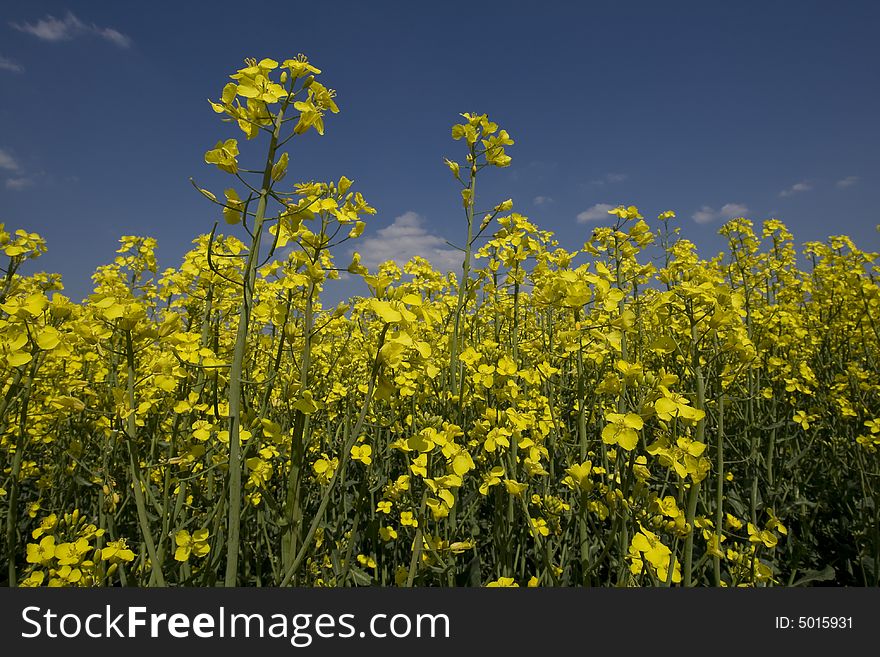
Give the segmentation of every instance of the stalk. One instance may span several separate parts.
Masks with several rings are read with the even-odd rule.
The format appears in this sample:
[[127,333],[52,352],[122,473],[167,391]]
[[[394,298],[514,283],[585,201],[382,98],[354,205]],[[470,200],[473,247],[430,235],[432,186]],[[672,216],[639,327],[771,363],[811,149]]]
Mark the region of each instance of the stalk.
[[[285,571],[290,566],[290,559],[296,554],[298,547],[298,536],[302,523],[302,501],[301,484],[306,447],[309,442],[310,432],[310,416],[297,409],[295,414],[294,425],[291,441],[291,450],[292,460],[287,485],[287,496],[285,510],[288,523],[286,533],[282,540],[282,567]],[[314,327],[314,307],[316,286],[315,281],[311,279],[305,301],[303,333],[303,348],[300,371],[300,390],[306,390],[311,384],[309,377],[312,353],[312,342]],[[317,265],[326,242],[326,223],[322,223],[322,228],[314,245],[313,263]],[[281,340],[285,339],[282,333]]]
[[[577,353],[577,381],[578,413],[577,424],[580,460],[581,463],[585,461],[588,449],[588,442],[586,426],[585,397],[585,390],[583,368],[583,338],[579,333],[579,347]],[[582,572],[584,580],[583,584],[587,585],[590,577],[588,533],[587,532],[587,497],[583,492],[580,497],[580,507],[578,517],[578,539]],[[579,311],[575,310],[575,323],[579,321]]]
[[[721,530],[723,519],[724,462],[724,396],[721,392],[719,399],[718,421],[716,455],[716,524],[715,530],[716,538],[716,548],[720,551],[722,534]],[[721,586],[721,571],[720,558],[716,553],[713,557],[715,586]]]
[[473,234],[473,224],[475,197],[476,177],[477,173],[475,152],[473,145],[470,150],[472,158],[468,190],[470,190],[469,202],[466,206],[467,236],[465,247],[465,254],[462,267],[462,279],[459,284],[452,339],[450,343],[450,378],[451,384],[449,391],[457,390],[458,358],[459,340],[461,320],[465,304],[469,277]]
[[[18,540],[18,510],[19,480],[26,436],[26,429],[31,387],[36,369],[36,358],[31,365],[29,375],[23,387],[23,394],[22,405],[19,418],[18,442],[15,446],[12,466],[10,474],[10,487],[6,521],[6,532],[9,588],[17,586],[17,575],[15,567],[15,557]],[[20,370],[17,377],[20,378]]]
[[[701,482],[692,481],[687,500],[686,520],[689,530],[686,538],[684,551],[684,569],[683,578],[685,587],[693,586],[692,577],[693,565],[694,521]],[[696,381],[697,398],[695,407],[704,411],[705,403],[705,391],[702,367],[699,360],[699,351],[697,347],[697,328],[692,319],[691,327],[692,339],[692,364]],[[704,443],[705,427],[705,415],[704,418],[698,421],[696,427],[696,440]]]
[[250,310],[265,216],[268,198],[272,180],[271,175],[282,126],[285,105],[279,109],[269,147],[255,218],[253,238],[243,273],[243,294],[230,373],[228,398],[230,426],[229,433],[229,476],[227,558],[224,585],[229,588],[236,585],[240,547],[240,518],[242,499],[242,472],[240,440],[242,374],[248,331]]
[[279,586],[285,587],[289,585],[306,555],[308,549],[328,506],[331,494],[338,480],[345,470],[351,450],[361,432],[372,399],[379,370],[379,352],[382,348],[389,325],[385,324],[381,333],[364,403],[362,407],[355,427],[344,443],[340,457],[340,462],[323,495],[318,509],[312,521],[294,560],[286,570],[285,575]]
[[[615,234],[615,279],[617,289],[625,292],[623,284],[621,251],[617,236]],[[623,515],[626,511],[621,510],[621,528],[618,538],[620,554],[626,554],[630,542],[629,533],[629,526]],[[620,486],[625,495],[621,470],[622,450],[617,447],[616,452],[613,481],[616,486]],[[627,393],[627,385],[624,377],[621,381],[621,388],[617,403],[617,413],[626,415],[627,409],[626,397]],[[628,362],[629,355],[626,328],[621,327],[620,359]],[[627,575],[625,561],[621,561],[618,576],[618,582],[623,582]],[[622,318],[626,307],[626,294],[618,301],[618,316]],[[616,481],[620,478],[621,482]]]
[[125,333],[125,342],[128,374],[127,372],[128,415],[126,422],[126,430],[128,441],[129,464],[139,524],[143,540],[151,562],[151,569],[150,582],[154,581],[161,587],[166,586],[162,571],[162,561],[157,552],[150,529],[147,515],[143,488],[150,482],[144,483],[141,478],[138,460],[136,456],[137,450],[137,436],[135,392],[135,368],[134,353],[131,330],[127,329]]

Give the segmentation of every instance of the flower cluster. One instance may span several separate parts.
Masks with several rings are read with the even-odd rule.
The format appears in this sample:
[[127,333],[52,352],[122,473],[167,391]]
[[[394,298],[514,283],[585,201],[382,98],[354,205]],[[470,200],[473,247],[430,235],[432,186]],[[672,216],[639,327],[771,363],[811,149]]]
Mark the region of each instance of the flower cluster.
[[[796,249],[784,224],[734,219],[722,227],[726,252],[705,261],[681,234],[671,210],[647,220],[635,206],[619,206],[576,248],[568,250],[503,199],[477,200],[477,179],[511,163],[512,136],[485,115],[467,114],[451,130],[463,157],[445,161],[462,193],[462,269],[441,274],[423,258],[365,268],[355,244],[375,211],[348,178],[290,183],[288,141],[324,134],[325,119],[339,111],[334,92],[316,80],[322,71],[300,58],[247,60],[210,106],[248,140],[267,146],[263,162],[242,164],[251,148],[226,135],[203,158],[233,182],[220,194],[201,188],[231,235],[214,230],[198,236],[177,267],[159,271],[152,238],[125,235],[114,258],[95,272],[93,293],[80,304],[65,298],[58,276],[22,273],[22,264],[46,251],[38,235],[0,230],[0,249],[7,259],[0,287],[0,519],[8,529],[0,550],[11,583],[25,586],[174,585],[760,586],[830,578],[841,584],[879,584],[876,504],[880,447],[880,297],[878,257],[840,235]],[[342,274],[362,280],[368,293],[334,306],[322,305],[324,287]]]

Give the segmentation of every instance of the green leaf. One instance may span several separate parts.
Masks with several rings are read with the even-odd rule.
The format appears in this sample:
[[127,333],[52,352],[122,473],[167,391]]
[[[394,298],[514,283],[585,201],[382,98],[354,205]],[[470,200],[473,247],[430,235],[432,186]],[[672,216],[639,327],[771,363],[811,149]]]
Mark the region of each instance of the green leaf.
[[822,571],[814,570],[809,570],[800,578],[793,583],[792,587],[804,586],[812,582],[823,581],[830,581],[834,580],[836,574],[834,569],[831,565],[827,565]]

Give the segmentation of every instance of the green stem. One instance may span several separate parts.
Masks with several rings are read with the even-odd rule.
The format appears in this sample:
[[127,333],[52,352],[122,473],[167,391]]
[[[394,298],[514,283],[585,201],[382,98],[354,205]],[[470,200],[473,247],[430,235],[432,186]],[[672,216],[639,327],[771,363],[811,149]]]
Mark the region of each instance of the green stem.
[[[715,532],[716,550],[720,551],[722,534],[723,513],[724,469],[724,396],[722,392],[719,396],[718,409],[718,419],[716,455],[716,509]],[[713,555],[715,586],[721,586],[721,570],[720,557],[717,553]]]
[[128,415],[126,419],[126,432],[128,440],[129,465],[139,524],[143,540],[151,562],[151,569],[150,582],[154,581],[162,588],[166,585],[162,572],[162,561],[157,552],[149,525],[143,489],[148,485],[150,481],[144,482],[141,476],[137,455],[137,437],[135,387],[135,365],[133,344],[131,330],[127,329],[125,333],[125,339],[127,366]]
[[[15,567],[18,538],[18,511],[19,481],[27,432],[26,429],[31,387],[36,369],[36,358],[29,368],[29,376],[23,387],[23,396],[19,420],[18,439],[14,447],[13,461],[10,476],[10,487],[6,521],[6,532],[9,587],[15,587],[17,583],[17,576]],[[21,369],[17,373],[17,378],[21,379]]]
[[469,202],[466,206],[467,232],[467,238],[465,246],[465,254],[462,267],[462,279],[459,283],[458,294],[454,322],[453,334],[450,343],[450,385],[449,392],[457,390],[457,378],[459,366],[458,360],[459,338],[461,327],[461,321],[466,299],[470,270],[470,265],[473,236],[473,225],[476,179],[477,172],[475,155],[473,147],[471,147],[472,164],[469,182]]
[[343,474],[349,458],[351,449],[354,445],[362,429],[372,399],[379,370],[379,352],[382,348],[389,325],[385,324],[380,335],[375,358],[365,400],[356,424],[353,430],[346,440],[343,446],[339,464],[323,494],[319,507],[312,521],[294,560],[286,571],[280,586],[288,586],[306,555],[309,547],[321,521],[322,521],[332,493],[337,482]]
[[[694,521],[701,482],[692,480],[688,496],[688,500],[686,520],[688,529],[684,550],[684,586],[689,587],[693,585],[693,550],[695,530]],[[692,319],[691,323],[692,343],[692,366],[696,382],[697,396],[695,408],[704,411],[705,403],[705,390],[703,374],[697,342],[697,325]],[[697,422],[695,440],[704,443],[705,417]]]
[[269,147],[254,223],[253,238],[243,274],[241,305],[229,381],[229,466],[227,559],[224,583],[227,588],[236,586],[240,546],[240,518],[242,499],[242,471],[240,437],[242,373],[248,333],[250,309],[267,203],[272,181],[271,175],[283,120],[285,106],[281,106],[275,120],[275,124]]

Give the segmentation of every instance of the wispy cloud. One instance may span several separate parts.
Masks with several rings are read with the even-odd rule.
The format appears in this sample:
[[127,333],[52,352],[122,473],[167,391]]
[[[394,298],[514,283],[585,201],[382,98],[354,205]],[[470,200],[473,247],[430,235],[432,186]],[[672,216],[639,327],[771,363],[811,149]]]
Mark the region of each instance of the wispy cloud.
[[22,73],[24,70],[23,66],[13,60],[1,55],[0,56],[0,70],[4,70],[9,71],[16,73]]
[[695,212],[692,216],[693,220],[698,223],[707,223],[711,222],[717,218],[717,214],[715,210],[709,206],[704,205],[701,209]]
[[0,149],[0,168],[9,171],[17,171],[21,168],[18,163],[12,155],[7,151]]
[[448,246],[442,237],[429,233],[425,226],[425,219],[415,212],[409,211],[394,219],[392,224],[379,230],[377,236],[364,239],[357,249],[361,256],[361,263],[373,270],[381,263],[392,259],[401,267],[414,256],[420,256],[428,260],[437,271],[447,272],[461,267],[462,258],[461,254]]
[[692,215],[692,219],[697,223],[704,224],[719,220],[726,220],[744,216],[748,213],[748,208],[744,204],[736,203],[727,203],[717,210],[710,206],[704,205]]
[[70,11],[61,19],[48,15],[34,23],[9,23],[14,29],[30,34],[42,40],[52,42],[66,41],[83,36],[98,36],[122,48],[131,47],[131,38],[112,27],[102,27],[92,23],[84,23]]
[[849,176],[840,180],[835,183],[836,187],[841,189],[850,187],[856,185],[860,180],[860,176]]
[[30,178],[26,177],[14,177],[6,180],[4,184],[7,189],[14,191],[19,191],[33,185],[34,181]]
[[598,179],[595,179],[590,181],[592,185],[600,185],[619,183],[628,179],[628,174],[624,173],[609,173]]
[[4,187],[9,190],[14,191],[18,191],[34,185],[35,181],[34,175],[26,174],[20,164],[10,152],[0,148],[0,171],[8,172],[9,177],[4,182]]
[[585,210],[578,214],[576,218],[578,223],[586,223],[594,221],[602,221],[610,218],[608,211],[614,208],[611,204],[603,203],[598,203]]
[[539,195],[539,196],[534,197],[533,202],[534,206],[539,206],[554,202],[552,197]]
[[788,197],[798,193],[806,192],[812,190],[812,185],[806,181],[802,181],[794,184],[789,188],[781,191],[779,194],[780,197]]

